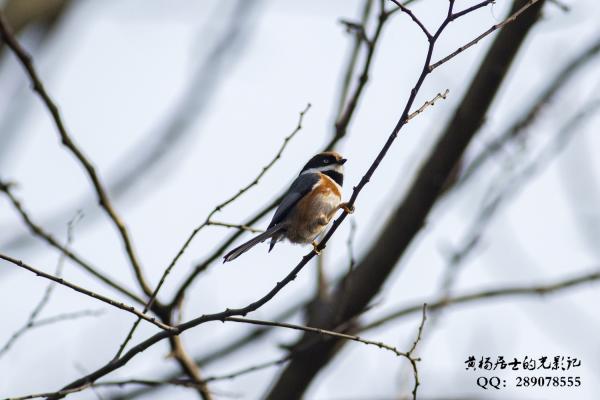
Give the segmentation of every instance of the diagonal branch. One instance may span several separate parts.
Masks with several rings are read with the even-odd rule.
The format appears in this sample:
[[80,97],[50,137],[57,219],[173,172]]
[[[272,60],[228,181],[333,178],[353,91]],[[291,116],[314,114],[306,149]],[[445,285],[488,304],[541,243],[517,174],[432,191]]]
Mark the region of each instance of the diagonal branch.
[[[402,238],[394,237],[395,245],[390,246],[395,253],[382,252],[387,261],[378,266],[369,265],[373,272],[368,279],[353,279],[349,286],[352,302],[346,306],[341,315],[345,319],[360,312],[376,292],[391,270],[397,259],[410,240],[422,225],[424,218],[432,206],[443,182],[430,182],[428,176],[425,189],[431,197],[423,199],[423,195],[419,196],[420,204],[416,213],[410,210],[412,214],[400,225],[406,231]],[[65,390],[71,392],[87,387],[96,380],[121,367],[137,355],[161,340],[180,334],[186,330],[206,322],[221,320],[228,317],[239,315],[243,316],[261,307],[269,301],[284,287],[291,282],[310,260],[315,256],[316,252],[312,251],[303,258],[292,271],[267,294],[255,302],[241,309],[228,309],[220,313],[204,315],[177,326],[174,331],[162,331],[136,345],[120,357],[89,374],[64,387],[62,392],[57,392],[53,398],[60,397]],[[385,144],[359,183],[355,188],[350,199],[350,205],[354,204],[360,192],[369,181],[388,151],[402,127],[406,124],[410,109],[426,77],[431,71],[429,67],[435,42],[445,28],[451,21],[453,1],[451,0],[447,19],[441,24],[431,40],[422,71],[407,101],[401,116]],[[332,355],[331,349],[322,345],[316,347],[317,352],[310,352],[309,358],[314,358],[314,365],[309,366],[292,362],[286,371],[293,365],[296,370],[300,364],[303,374],[296,381],[301,387],[289,387],[282,378],[278,381],[269,397],[282,398],[289,398],[290,392],[299,397],[316,372]],[[516,28],[512,30],[502,30],[502,33],[509,32],[511,49],[502,55],[500,68],[495,66],[497,72],[491,76],[491,90],[486,91],[485,96],[490,97],[489,101],[484,101],[484,110],[486,109],[523,38],[537,18],[538,7],[526,18],[520,18]],[[447,146],[452,150],[441,156],[441,162],[436,171],[442,177],[449,171],[464,149],[473,132],[458,132],[464,136],[456,144]],[[348,214],[344,212],[335,222],[316,250],[322,250],[328,241]],[[370,286],[363,292],[357,291],[356,282],[369,282]],[[355,271],[359,278],[364,276],[365,265],[362,261]],[[374,250],[379,250],[380,245],[389,245],[389,239],[377,243]],[[381,261],[378,257],[372,257],[366,264]],[[418,176],[416,184],[422,184]],[[544,0],[539,0],[537,4],[542,5]],[[412,225],[406,227],[407,222]]]
[[44,230],[40,225],[36,224],[20,202],[12,192],[10,183],[4,182],[0,179],[0,192],[4,192],[24,223],[32,233],[46,242],[83,269],[120,293],[126,296],[140,304],[145,304],[145,301],[130,290],[118,283],[112,278],[103,274],[100,270],[92,265],[67,247],[64,246],[49,233]]
[[[44,396],[54,399],[63,397],[69,394],[83,390],[89,387],[98,379],[120,368],[129,362],[133,358],[155,344],[165,339],[178,335],[187,330],[207,322],[214,321],[221,321],[227,317],[238,316],[244,316],[258,309],[268,302],[288,284],[295,279],[297,275],[315,254],[312,252],[303,257],[299,264],[282,280],[276,284],[274,288],[261,298],[245,307],[237,309],[227,309],[221,312],[212,314],[206,314],[176,326],[168,330],[164,330],[139,343],[120,357],[111,361],[95,371],[72,382],[61,389],[61,390]],[[146,317],[143,313],[139,313]]]
[[92,163],[75,144],[66,129],[58,108],[46,90],[36,71],[31,57],[15,38],[9,28],[1,11],[0,14],[0,36],[10,49],[11,49],[27,72],[34,91],[38,93],[46,107],[49,111],[60,136],[62,144],[73,154],[82,166],[90,179],[99,201],[100,206],[103,208],[119,232],[122,241],[139,284],[143,291],[149,296],[152,292],[143,275],[141,267],[134,250],[131,238],[127,229],[124,223],[114,208],[102,183]]
[[411,10],[398,1],[396,0],[390,0],[394,3],[395,3],[400,10],[408,15],[413,21],[423,32],[429,41],[433,40],[433,36],[429,31],[424,25],[416,16]]
[[96,317],[102,315],[104,311],[102,310],[82,310],[79,311],[64,313],[50,317],[38,319],[31,319],[19,329],[13,333],[4,345],[0,349],[0,357],[6,353],[14,344],[17,340],[27,332],[32,329],[38,328],[64,321],[74,320],[85,317]]
[[528,128],[539,118],[542,110],[551,103],[566,86],[573,76],[595,59],[600,53],[600,36],[597,36],[590,45],[584,49],[574,57],[555,74],[547,80],[548,83],[528,109],[515,121],[495,138],[494,138],[490,144],[469,163],[461,173],[460,179],[453,186],[453,190],[470,180],[473,175],[479,171],[482,165],[501,150],[509,141],[517,137],[523,136],[524,132]]
[[[160,289],[160,285],[166,276],[174,266],[178,260],[183,254],[193,239],[201,229],[208,225],[214,224],[210,218],[219,211],[236,200],[247,191],[258,183],[266,173],[281,157],[290,140],[302,129],[303,120],[305,115],[312,105],[309,102],[304,110],[299,113],[298,121],[295,128],[284,140],[278,151],[272,160],[266,165],[262,169],[255,179],[244,187],[240,189],[237,193],[218,205],[209,213],[204,222],[194,229],[165,271],[157,289]],[[243,232],[241,229],[222,245],[219,249],[224,249],[214,253],[204,262],[196,267],[192,273],[187,277],[179,288],[169,305],[170,309],[182,299],[187,289],[199,274],[223,252],[225,248]],[[261,213],[247,223],[241,224],[241,226],[250,226],[265,214],[270,211],[270,208],[266,208],[263,214]]]
[[[422,310],[422,318],[418,330],[417,336],[410,349],[406,352],[402,352],[395,347],[381,342],[369,340],[359,336],[330,330],[294,324],[244,318],[232,317],[225,318],[223,321],[228,321],[274,327],[279,327],[307,332],[333,338],[349,340],[373,346],[390,351],[396,355],[401,356],[407,359],[411,365],[413,370],[415,382],[413,389],[413,399],[416,400],[418,386],[420,385],[417,366],[417,362],[421,360],[412,356],[416,349],[417,345],[421,339],[424,326],[426,319],[426,309],[427,305],[423,303]],[[266,364],[267,367],[273,364],[271,363]],[[244,374],[249,369],[244,369]],[[282,362],[280,359],[278,362]]]
[[[512,22],[530,7],[538,2],[542,2],[545,0],[528,0],[523,6],[499,24],[494,25],[484,32],[466,44],[460,47],[455,51],[429,66],[430,71],[431,71],[440,66],[459,54],[478,43],[482,39],[497,30]],[[465,15],[467,11],[472,11],[481,7],[482,6],[493,3],[496,0],[487,0],[464,11],[454,14],[453,17]]]
[[[334,127],[334,134],[330,141],[324,146],[324,150],[330,150],[334,148],[338,142],[346,136],[349,125],[356,111],[360,99],[367,84],[374,54],[381,37],[384,26],[394,11],[385,11],[382,4],[381,11],[377,20],[377,25],[374,33],[369,40],[365,42],[367,45],[367,52],[353,92],[348,96],[343,92],[341,97],[344,101],[348,98],[345,106],[337,117]],[[171,302],[171,306],[177,303],[183,296],[186,290],[201,272],[205,270],[222,255],[243,232],[240,231],[233,234],[228,238],[211,254],[198,264],[186,279]],[[282,193],[270,203],[241,225],[250,226],[254,224],[266,215],[280,203],[283,197]],[[404,3],[406,5],[415,0],[409,0]],[[349,70],[354,69],[350,65]]]
[[70,288],[76,291],[120,309],[129,312],[153,324],[162,329],[171,332],[176,330],[172,327],[162,323],[154,318],[146,315],[133,307],[109,298],[74,284],[70,282],[39,270],[19,260],[3,254],[0,254],[0,258],[26,270],[30,271],[36,275]]
[[[351,319],[363,310],[379,290],[423,225],[429,213],[441,193],[445,181],[480,126],[491,103],[523,40],[537,20],[543,0],[532,1],[515,0],[511,13],[523,14],[514,23],[501,30],[484,59],[460,106],[416,176],[404,199],[393,213],[372,247],[356,267],[352,277],[337,285],[332,300],[335,312],[314,316],[315,324],[310,319],[308,325],[330,328]],[[335,344],[322,343],[306,353],[293,359],[283,371],[267,396],[268,399],[299,398],[315,376],[337,351]],[[370,168],[355,189],[348,203],[353,204],[360,191],[368,182],[405,122],[411,105],[426,76],[431,72],[430,61],[436,40],[451,21],[453,4],[451,0],[447,18],[440,26],[429,43],[429,47],[422,71],[412,91],[401,117],[385,145]],[[324,240],[327,240],[347,215],[343,213],[334,223]],[[529,12],[523,13],[523,6],[529,7]],[[305,337],[299,343],[309,339]],[[351,300],[344,302],[344,297]]]

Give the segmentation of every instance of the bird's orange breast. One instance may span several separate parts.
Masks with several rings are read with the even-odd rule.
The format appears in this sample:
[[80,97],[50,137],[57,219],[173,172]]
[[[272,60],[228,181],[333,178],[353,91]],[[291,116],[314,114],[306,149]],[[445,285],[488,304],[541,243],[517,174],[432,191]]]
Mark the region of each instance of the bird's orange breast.
[[309,243],[326,227],[330,220],[337,210],[341,200],[341,192],[338,185],[331,179],[325,175],[321,175],[320,180],[311,191],[300,200],[296,205],[294,214],[290,220],[290,224],[287,230],[287,236],[290,241],[300,243],[304,242]]

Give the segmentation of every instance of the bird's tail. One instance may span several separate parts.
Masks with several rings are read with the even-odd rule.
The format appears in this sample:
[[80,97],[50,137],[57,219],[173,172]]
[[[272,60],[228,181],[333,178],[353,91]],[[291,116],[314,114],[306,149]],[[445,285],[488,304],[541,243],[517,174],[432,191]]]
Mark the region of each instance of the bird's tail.
[[273,236],[284,227],[280,224],[274,226],[232,250],[224,256],[224,263],[235,259],[244,253],[257,244],[263,242],[267,239]]

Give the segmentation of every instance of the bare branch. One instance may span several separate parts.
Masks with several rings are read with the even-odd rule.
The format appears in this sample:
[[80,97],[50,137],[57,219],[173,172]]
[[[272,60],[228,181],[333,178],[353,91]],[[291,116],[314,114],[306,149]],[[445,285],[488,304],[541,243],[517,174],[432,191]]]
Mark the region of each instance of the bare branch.
[[590,46],[584,49],[574,57],[548,81],[548,85],[544,88],[536,99],[524,113],[506,129],[495,138],[488,146],[471,161],[461,173],[460,179],[454,184],[454,189],[462,185],[469,180],[480,168],[483,164],[496,154],[511,140],[522,136],[527,129],[539,118],[541,111],[551,103],[575,74],[597,57],[600,52],[600,37],[596,37],[592,42]]
[[74,155],[86,172],[90,179],[98,197],[100,206],[103,208],[119,232],[122,241],[139,284],[142,289],[146,294],[150,295],[151,290],[143,275],[141,267],[134,250],[132,242],[128,231],[124,223],[114,208],[102,183],[93,165],[73,141],[66,129],[58,108],[47,92],[36,71],[31,57],[15,38],[11,32],[1,11],[0,14],[0,35],[10,49],[11,49],[27,72],[34,91],[38,93],[46,107],[49,111],[55,124],[60,136],[62,144]]
[[396,0],[390,0],[395,3],[401,11],[405,13],[415,22],[425,35],[429,41],[433,40],[433,36],[424,25],[415,15],[412,11],[403,5],[403,4]]
[[421,360],[411,357],[421,339],[424,326],[427,318],[426,313],[427,309],[427,305],[425,302],[422,307],[422,313],[421,322],[418,328],[417,336],[411,347],[407,353],[407,358],[409,361],[413,370],[414,381],[415,381],[412,392],[413,396],[413,400],[417,400],[417,391],[420,384],[419,376],[416,361]]
[[264,230],[245,225],[241,224],[235,224],[217,221],[212,220],[208,220],[206,224],[208,226],[219,226],[228,228],[232,228],[253,233],[259,233],[264,232]]
[[395,347],[384,343],[370,340],[357,336],[339,332],[307,326],[300,325],[280,322],[267,321],[245,318],[231,317],[227,317],[222,320],[227,321],[251,324],[264,326],[279,327],[303,331],[332,337],[340,339],[344,339],[359,342],[364,344],[378,347],[392,352],[398,356],[409,358],[410,354],[406,352],[402,352]]
[[363,43],[372,44],[365,31],[368,20],[371,13],[373,0],[364,0],[361,15],[360,23],[353,23],[350,27],[346,21],[340,21],[347,26],[347,31],[354,32],[354,41],[352,45],[352,49],[346,65],[339,96],[338,97],[338,105],[335,111],[335,120],[338,120],[343,111],[344,107],[346,103],[350,86],[359,57],[360,50]]
[[[382,30],[388,20],[389,16],[382,5],[377,21],[377,25],[371,38],[363,41],[367,46],[367,52],[364,59],[362,68],[358,76],[358,82],[352,94],[348,97],[347,88],[342,90],[339,109],[336,118],[334,134],[331,140],[325,146],[325,150],[331,150],[346,134],[351,120],[355,113],[360,98],[363,93],[368,80],[374,54],[381,37]],[[351,59],[346,74],[346,80],[349,81],[349,75],[354,71],[353,59]],[[343,85],[348,86],[349,82]],[[365,39],[367,37],[365,32]]]
[[[322,335],[329,336],[335,338],[349,340],[373,346],[393,352],[395,355],[405,357],[409,362],[413,368],[415,383],[413,390],[413,399],[416,400],[417,396],[417,389],[420,383],[419,382],[417,363],[420,359],[412,356],[421,338],[426,318],[426,303],[422,308],[422,319],[418,329],[418,334],[412,346],[408,352],[401,352],[395,347],[387,344],[366,339],[359,336],[345,333],[312,327],[294,324],[260,320],[244,318],[232,317],[225,318],[224,321],[228,321],[252,324],[266,326],[287,328]],[[274,365],[271,363],[261,364],[261,367]],[[283,362],[288,358],[277,360],[277,364]]]
[[176,331],[173,327],[162,323],[154,318],[146,315],[133,307],[109,298],[91,291],[65,280],[46,273],[31,266],[21,261],[0,253],[0,258],[22,268],[27,270],[39,276],[50,280],[93,298],[108,304],[119,309],[129,312],[151,323],[164,330],[171,332]]
[[426,109],[431,106],[434,106],[436,101],[440,99],[444,99],[444,101],[449,93],[449,89],[447,89],[442,93],[438,93],[435,97],[430,100],[426,101],[423,105],[408,116],[407,121],[409,121],[421,113]]
[[[213,215],[236,200],[248,190],[259,183],[260,180],[269,169],[280,159],[282,154],[290,140],[301,130],[304,116],[310,108],[312,104],[308,103],[304,110],[299,113],[298,121],[296,126],[292,133],[285,138],[281,146],[273,159],[267,165],[263,167],[261,171],[253,181],[238,191],[235,195],[218,205],[210,212],[205,221],[192,232],[171,263],[163,275],[163,279],[173,267],[177,261],[183,254],[197,233],[206,226],[207,226]],[[174,298],[170,303],[170,307],[177,303],[184,294],[186,290],[191,284],[199,273],[203,271],[210,263],[220,256],[222,250],[210,257],[208,261],[196,267],[192,273],[186,278],[178,290]],[[249,222],[241,225],[248,226],[252,225],[259,217],[253,219]],[[227,246],[239,235],[234,235],[231,239],[226,242]],[[267,208],[265,213],[269,211]]]
[[169,340],[172,349],[171,354],[175,359],[184,373],[190,377],[195,384],[195,388],[200,396],[204,400],[210,400],[213,398],[207,387],[206,382],[202,379],[198,365],[189,357],[184,348],[180,336],[173,336],[169,338]]
[[0,179],[0,191],[4,192],[23,221],[33,234],[43,240],[51,246],[59,251],[84,270],[120,293],[126,296],[140,304],[145,304],[145,301],[130,290],[118,283],[112,278],[105,275],[96,267],[95,267],[67,247],[63,245],[39,225],[35,223],[29,214],[25,210],[21,203],[12,192],[11,185],[4,182]]
[[8,340],[0,350],[0,357],[4,355],[14,344],[18,339],[30,330],[33,329],[42,327],[60,322],[74,320],[86,317],[96,317],[103,314],[105,310],[82,310],[80,311],[60,314],[53,316],[40,319],[29,319],[27,323],[18,330],[14,332]]
[[[220,320],[237,315],[244,315],[257,309],[273,298],[279,291],[291,281],[314,256],[316,252],[311,252],[305,256],[285,279],[280,282],[266,295],[257,301],[241,309],[226,310],[220,313],[204,315],[176,327],[174,331],[162,331],[145,340],[118,358],[97,370],[67,385],[62,391],[74,390],[80,387],[86,387],[99,378],[123,366],[132,358],[152,345],[165,338],[171,337],[191,328],[206,322]],[[406,124],[410,109],[425,78],[431,71],[429,67],[435,42],[447,24],[451,22],[453,1],[451,0],[447,18],[433,36],[429,48],[422,71],[408,99],[400,118],[385,144],[353,192],[349,204],[353,205],[362,189],[367,184],[397,136],[401,128]],[[316,250],[322,250],[339,225],[340,225],[348,214],[344,212],[335,222]]]
[[[452,53],[429,66],[429,70],[431,71],[445,63],[454,57],[476,44],[482,39],[497,30],[514,21],[515,19],[529,8],[540,0],[530,0],[517,11],[500,23],[492,26],[489,29],[466,44],[460,47]],[[482,5],[486,5],[491,3],[496,0],[487,0],[479,4]],[[464,12],[454,14],[457,16],[465,15]],[[478,6],[474,6],[469,9],[472,9]]]
[[[597,268],[573,277],[560,279],[550,284],[539,284],[527,286],[509,286],[495,289],[475,291],[469,294],[441,298],[433,301],[427,302],[427,308],[431,311],[461,304],[496,298],[508,298],[522,296],[537,296],[551,294],[576,287],[585,284],[600,281],[600,269]],[[361,327],[359,331],[363,332],[376,328],[398,319],[420,311],[422,307],[423,302],[419,301],[413,305],[402,307],[397,310],[387,314]]]
[[[471,103],[475,98],[479,101],[467,119],[459,111],[447,129],[440,137],[428,159],[420,169],[405,199],[397,208],[370,250],[356,268],[350,287],[350,298],[343,310],[338,308],[344,297],[344,283],[339,284],[333,297],[333,307],[339,311],[335,315],[315,317],[318,325],[326,328],[336,325],[336,321],[349,321],[364,309],[383,283],[412,239],[424,224],[425,219],[439,195],[445,178],[468,144],[480,122],[496,91],[525,36],[536,21],[542,1],[538,1],[526,18],[520,18],[514,29],[502,29],[484,59],[483,63],[463,101]],[[272,399],[285,397],[284,393],[294,393],[294,398],[299,398],[318,371],[329,361],[336,351],[332,344],[327,343],[314,349],[301,359],[294,359],[282,372],[266,398]],[[429,48],[423,64],[423,68],[410,94],[399,120],[373,163],[354,190],[348,204],[353,205],[361,190],[368,182],[405,124],[416,95],[430,71],[429,67],[435,43],[445,28],[452,20],[452,1],[450,1],[447,18],[439,27],[429,44]],[[327,241],[346,217],[347,213],[343,212],[333,223],[317,250],[322,250]],[[474,90],[484,83],[487,89],[484,93]],[[456,124],[462,125],[459,130],[447,131]],[[483,76],[493,64],[494,73]],[[522,6],[520,0],[513,8]],[[401,232],[396,228],[401,226]],[[309,319],[309,325],[314,325]]]
[[[37,318],[48,303],[55,287],[54,282],[50,282],[46,288],[41,298],[33,309],[24,325],[11,336],[8,341],[0,350],[0,357],[10,348],[13,343],[29,329],[38,323]],[[71,245],[73,238],[72,230],[74,225],[81,215],[77,214],[74,218],[69,221],[67,225],[67,234],[66,245],[67,247]],[[65,257],[64,253],[61,253],[59,257],[55,273],[58,278],[62,275],[62,271],[64,267]],[[5,184],[0,181],[0,190],[9,191],[11,186]]]
[[258,309],[268,302],[288,284],[295,279],[297,275],[314,255],[314,252],[309,252],[300,262],[284,279],[277,283],[273,289],[261,298],[245,307],[237,309],[227,309],[221,312],[212,314],[206,314],[166,330],[166,329],[154,335],[138,344],[118,358],[114,359],[107,364],[93,372],[81,378],[74,381],[65,387],[60,391],[48,396],[56,398],[62,397],[66,394],[83,390],[89,387],[90,383],[123,366],[137,355],[161,340],[180,334],[185,331],[201,324],[212,321],[221,321],[227,317],[236,316],[244,316]]

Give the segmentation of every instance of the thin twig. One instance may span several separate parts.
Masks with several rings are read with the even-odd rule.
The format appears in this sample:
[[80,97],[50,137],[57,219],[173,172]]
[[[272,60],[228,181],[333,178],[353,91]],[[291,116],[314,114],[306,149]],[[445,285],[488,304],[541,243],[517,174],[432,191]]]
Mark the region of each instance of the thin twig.
[[96,267],[92,265],[66,246],[64,246],[50,234],[39,225],[34,222],[30,215],[26,212],[24,207],[12,192],[11,184],[4,182],[0,178],[0,191],[4,192],[24,223],[34,235],[40,238],[67,257],[81,268],[119,292],[140,304],[145,304],[145,301],[130,290],[118,283],[112,278],[105,275]]
[[0,253],[0,258],[11,263],[12,264],[27,270],[39,276],[50,280],[93,298],[125,311],[133,314],[155,325],[163,330],[171,332],[176,331],[176,329],[168,325],[164,324],[152,317],[146,315],[133,307],[111,299],[107,297],[83,288],[63,279],[44,272],[33,267],[21,261],[6,255]]
[[227,321],[265,326],[278,327],[297,330],[314,333],[326,336],[354,341],[369,345],[375,346],[389,351],[394,353],[398,356],[402,356],[408,358],[410,357],[409,353],[400,351],[395,347],[387,344],[366,339],[359,336],[313,327],[288,323],[268,321],[245,318],[233,317],[227,317],[222,320]]
[[[183,379],[159,380],[151,380],[135,378],[127,379],[111,381],[103,381],[92,384],[99,387],[104,386],[122,386],[134,384],[149,386],[162,386],[173,385],[187,387],[196,387],[199,385],[191,380]],[[288,361],[292,356],[285,356],[285,357],[257,364],[225,374],[212,376],[205,378],[202,382],[204,384],[216,381],[227,380],[231,380],[243,375],[261,370],[270,367],[280,365]],[[10,400],[17,400],[15,399],[7,399]]]
[[[457,55],[461,53],[476,44],[482,39],[497,30],[512,22],[520,15],[527,10],[527,9],[540,0],[529,0],[526,4],[499,24],[494,25],[471,41],[455,50],[455,51],[429,66],[429,70],[431,71],[445,63]],[[476,5],[481,6],[489,4],[494,2],[496,0],[488,0]],[[473,6],[472,8],[477,6]]]
[[470,180],[474,176],[476,172],[481,170],[481,166],[504,148],[505,145],[514,139],[522,137],[529,127],[542,115],[542,111],[546,108],[567,85],[573,76],[597,57],[600,52],[600,37],[596,37],[589,47],[585,48],[567,63],[548,80],[548,84],[540,93],[536,99],[529,108],[524,111],[522,115],[507,128],[489,143],[484,150],[473,158],[461,173],[459,180],[452,186],[454,190]]
[[59,391],[45,395],[45,397],[54,398],[59,398],[71,393],[80,391],[89,387],[91,383],[126,364],[133,358],[156,343],[164,339],[180,334],[185,331],[199,325],[212,321],[220,321],[228,317],[235,316],[244,316],[258,309],[275,297],[276,294],[297,277],[297,275],[310,260],[315,253],[311,252],[303,258],[299,264],[282,280],[276,284],[274,288],[261,298],[245,307],[237,309],[227,309],[221,312],[203,315],[182,324],[177,325],[168,330],[164,330],[139,343],[121,356],[112,360],[111,361],[95,371],[72,382]]
[[[356,341],[364,344],[376,346],[391,351],[395,354],[403,357],[410,356],[409,361],[416,369],[416,363],[420,360],[411,356],[421,338],[424,324],[426,319],[425,312],[426,305],[423,305],[423,316],[418,329],[417,337],[410,350],[405,353],[399,351],[394,347],[378,342],[370,341],[355,335],[348,335],[343,333],[308,327],[299,325],[278,323],[269,321],[262,321],[243,318],[227,318],[228,321],[253,324],[272,327],[280,327],[301,330],[342,339]],[[290,360],[297,354],[302,352],[302,349],[295,349],[284,357],[243,368],[233,373],[206,378],[204,382],[236,378],[242,375],[274,366],[280,365]]]
[[[538,284],[527,286],[508,286],[501,288],[475,291],[469,294],[446,297],[427,302],[429,311],[430,311],[466,303],[488,299],[521,296],[536,296],[549,294],[561,291],[585,284],[600,281],[600,269],[596,268],[571,278],[562,278],[550,284]],[[419,301],[413,305],[402,307],[379,318],[359,328],[361,332],[367,331],[381,326],[390,322],[417,312],[421,310],[423,302]]]
[[[351,31],[355,33],[351,53],[346,66],[338,100],[338,106],[335,112],[335,117],[336,121],[340,117],[345,105],[356,65],[358,61],[360,51],[363,41],[369,45],[370,40],[367,36],[365,30],[371,12],[373,0],[364,0],[361,16],[360,23],[354,23],[352,26],[346,24],[347,28],[353,27]],[[344,20],[340,22],[347,24]]]
[[210,220],[205,224],[208,226],[218,226],[237,229],[243,231],[245,231],[253,233],[259,233],[264,232],[264,230],[241,224],[235,224],[217,221],[211,220]]
[[[389,17],[382,4],[380,12],[377,19],[377,24],[374,32],[369,39],[365,33],[366,40],[363,40],[367,47],[367,51],[364,59],[362,68],[358,76],[358,81],[352,94],[348,97],[347,93],[342,92],[345,105],[338,113],[334,127],[334,134],[330,141],[325,146],[325,150],[331,150],[346,134],[350,123],[354,115],[369,78],[369,74],[372,64],[374,54],[381,37],[383,29]],[[350,63],[347,74],[351,72],[354,68]]]
[[30,320],[18,330],[14,332],[8,340],[0,350],[0,356],[6,353],[13,346],[17,339],[18,339],[30,330],[42,327],[60,322],[73,320],[86,317],[96,317],[103,314],[105,310],[82,310],[73,312],[60,314],[45,318]]
[[427,309],[427,305],[425,302],[422,307],[422,315],[420,324],[418,328],[417,336],[411,347],[407,353],[406,357],[409,361],[413,370],[414,382],[413,390],[412,392],[413,396],[413,400],[417,400],[417,391],[420,384],[419,376],[418,372],[417,363],[420,359],[412,357],[412,355],[416,348],[422,337],[423,330],[427,317],[426,313]]
[[436,101],[440,99],[446,99],[448,94],[449,94],[449,89],[447,89],[442,93],[438,93],[435,97],[430,100],[426,101],[422,106],[413,112],[408,116],[407,121],[409,121],[421,113],[426,109],[431,106],[434,106]]
[[433,38],[433,36],[424,25],[415,15],[412,11],[403,5],[403,4],[396,0],[390,0],[393,2],[397,5],[400,10],[408,15],[422,31],[430,42]]
[[[151,308],[162,286],[179,259],[184,253],[196,235],[206,226],[208,226],[214,214],[222,210],[222,209],[236,200],[252,187],[258,184],[260,180],[273,165],[280,159],[282,154],[290,140],[302,129],[302,124],[304,116],[310,108],[312,104],[308,103],[305,108],[300,113],[296,127],[284,140],[281,146],[275,156],[268,164],[263,167],[261,171],[254,180],[239,190],[237,193],[218,205],[209,213],[204,222],[194,229],[165,270],[162,275],[158,284],[152,293],[143,311],[145,313]],[[137,328],[140,322],[139,318],[132,326],[128,334],[115,355],[115,359],[120,357]],[[168,306],[169,310],[173,310],[176,304],[178,304],[183,297],[187,284],[191,284],[193,277],[183,283],[173,301]]]
[[[600,269],[593,269],[593,270],[574,277],[561,279],[551,284],[539,284],[528,286],[509,286],[502,288],[475,291],[469,294],[455,296],[450,298],[443,298],[428,302],[418,301],[414,305],[405,306],[374,321],[359,327],[358,332],[364,332],[384,326],[393,321],[419,312],[423,313],[425,303],[427,310],[431,311],[466,303],[477,302],[483,300],[501,298],[510,298],[520,296],[540,296],[552,294],[588,283],[593,283],[600,280]],[[280,365],[290,360],[293,356],[293,353],[283,358],[252,366],[231,374],[227,374],[227,379],[229,379],[275,365]],[[422,318],[417,337],[411,348],[408,352],[413,353],[422,335],[425,318]],[[218,378],[206,378],[205,382],[216,380]]]
[[[456,20],[453,13],[454,0],[450,0],[446,19],[441,24],[429,42],[428,50],[424,61],[422,70],[404,106],[404,108],[399,119],[382,148],[369,168],[355,187],[350,198],[347,203],[350,207],[354,206],[357,198],[364,187],[370,180],[382,161],[404,125],[407,123],[407,118],[417,95],[426,77],[432,70],[430,66],[434,48],[437,40],[445,29],[451,22]],[[291,390],[302,390],[301,387],[314,375],[311,373],[306,374],[302,379],[289,369],[297,367],[297,365],[293,363],[284,371],[282,376],[290,379],[279,380],[272,388],[267,397],[277,397],[290,390],[288,383],[294,381],[295,387]],[[313,255],[325,248],[327,242],[346,218],[348,214],[345,210],[334,222],[324,238],[309,256]],[[356,312],[358,307],[362,305],[358,311],[364,307],[364,300],[370,297],[362,293],[359,295],[360,300],[355,301],[352,307],[348,307],[334,317],[351,319]],[[326,323],[331,323],[331,317],[326,317]],[[468,15],[465,12],[459,12],[460,16]],[[336,300],[340,300],[339,288]],[[488,0],[479,4],[489,4]],[[476,6],[469,8],[473,10],[477,9]],[[326,349],[331,350],[331,346],[327,346]],[[428,208],[424,206],[424,211]],[[294,378],[299,378],[295,382]],[[528,5],[535,4],[535,2]]]
[[[41,298],[33,309],[24,325],[12,335],[4,346],[0,350],[0,357],[9,349],[14,342],[30,328],[32,328],[36,322],[38,316],[48,303],[55,287],[54,282],[50,282],[46,288]],[[67,223],[67,231],[66,248],[71,245],[73,238],[73,230],[74,224],[81,218],[79,213]],[[61,277],[65,261],[65,254],[61,253],[58,260],[55,272],[56,277]],[[11,186],[0,182],[0,190],[9,191]]]
[[[347,216],[345,211],[334,221],[333,225],[317,248],[306,255],[302,259],[293,270],[266,295],[257,301],[241,309],[228,309],[220,313],[204,315],[177,326],[177,332],[162,331],[143,341],[118,358],[95,371],[75,381],[63,388],[63,390],[76,390],[123,366],[131,359],[154,344],[164,339],[180,333],[188,329],[209,321],[221,320],[236,315],[244,316],[248,313],[256,310],[272,299],[281,289],[291,282],[309,261],[315,256],[316,252],[323,249],[327,242]],[[429,47],[422,71],[407,101],[401,116],[389,137],[370,167],[353,191],[349,204],[353,206],[362,189],[369,181],[399,133],[400,129],[406,124],[409,111],[426,76],[431,72],[430,63],[435,42],[444,29],[452,20],[452,8],[455,1],[451,0],[447,18],[440,26],[429,43]],[[531,0],[529,6],[536,2]]]
[[[350,123],[354,115],[369,78],[369,74],[372,64],[373,57],[384,26],[392,12],[386,11],[382,4],[375,32],[367,42],[367,53],[365,57],[363,66],[358,76],[358,82],[352,94],[350,95],[345,107],[336,120],[334,134],[330,141],[324,146],[324,150],[332,150],[338,142],[345,137]],[[229,237],[211,254],[198,264],[186,279],[170,303],[170,305],[176,304],[199,274],[206,269],[221,256],[243,232],[239,231]],[[279,204],[283,197],[283,193],[246,221],[243,225],[251,226],[262,218]],[[404,5],[411,2],[415,0],[408,0]]]
[[[292,132],[286,137],[278,151],[268,164],[264,166],[254,180],[241,189],[234,195],[214,208],[209,214],[204,222],[194,229],[177,254],[163,275],[163,278],[172,269],[176,262],[183,254],[193,239],[200,230],[207,226],[213,215],[218,212],[238,198],[251,188],[259,183],[260,180],[266,173],[281,157],[290,140],[302,129],[303,120],[305,115],[312,105],[309,102],[303,111],[299,113],[298,121],[296,126]],[[204,269],[202,265],[196,267],[192,273],[186,278],[178,290],[173,299],[170,303],[170,307],[177,303],[184,294],[186,290],[192,283],[197,275]],[[257,218],[246,224],[240,224],[246,226],[251,226]],[[211,262],[219,256],[222,251],[213,256]],[[238,237],[235,234],[233,238]]]
[[2,12],[0,12],[0,35],[9,48],[12,50],[26,71],[31,82],[34,91],[38,93],[49,112],[59,133],[62,144],[73,154],[82,166],[90,179],[98,197],[100,206],[103,208],[117,229],[119,233],[138,282],[143,291],[150,296],[151,290],[143,275],[141,266],[135,253],[130,235],[124,223],[114,208],[102,183],[92,163],[83,153],[73,141],[66,129],[58,108],[46,90],[36,71],[31,57],[15,38],[8,25]]

